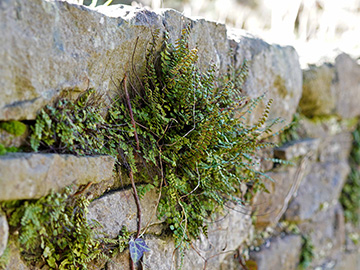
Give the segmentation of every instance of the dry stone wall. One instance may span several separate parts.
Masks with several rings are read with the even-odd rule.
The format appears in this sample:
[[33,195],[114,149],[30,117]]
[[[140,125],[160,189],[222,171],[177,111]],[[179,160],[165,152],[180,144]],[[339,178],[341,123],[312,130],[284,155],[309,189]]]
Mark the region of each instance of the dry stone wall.
[[[201,19],[186,18],[174,10],[151,11],[120,5],[90,9],[60,1],[0,1],[0,28],[2,40],[0,44],[0,121],[19,120],[29,124],[46,104],[50,104],[65,91],[74,97],[89,88],[93,88],[110,98],[117,89],[112,82],[122,78],[133,66],[139,74],[144,70],[145,52],[154,30],[167,31],[173,40],[179,37],[184,22],[191,23],[190,45],[198,47],[200,68],[204,69],[211,63],[215,63],[220,72],[224,72],[229,64],[239,67],[246,58],[249,62],[249,74],[243,93],[253,98],[266,93],[266,98],[249,120],[257,119],[269,98],[274,99],[270,117],[281,117],[285,120],[280,129],[290,122],[298,109],[303,113],[295,132],[303,139],[291,141],[276,149],[272,149],[265,155],[294,162],[294,166],[276,166],[271,163],[266,166],[274,182],[267,183],[270,194],[258,194],[251,207],[235,205],[209,227],[208,234],[195,241],[194,247],[185,253],[183,269],[224,269],[243,269],[245,259],[256,264],[259,270],[297,269],[303,252],[302,235],[312,239],[314,257],[308,269],[360,269],[359,246],[354,246],[347,235],[360,233],[360,229],[345,223],[343,211],[338,199],[350,169],[348,159],[352,143],[351,133],[360,114],[360,66],[346,54],[340,54],[333,63],[313,65],[302,72],[296,51],[291,47],[273,45],[240,30],[228,30],[225,25]],[[0,201],[40,198],[53,190],[58,191],[71,184],[76,187],[93,183],[86,193],[92,201],[88,217],[102,223],[104,232],[115,238],[124,224],[132,232],[136,232],[136,206],[130,189],[120,183],[119,175],[113,173],[114,160],[110,157],[102,156],[79,157],[71,155],[36,153],[8,153],[0,157]],[[179,263],[172,239],[163,234],[165,227],[162,220],[156,220],[154,213],[158,194],[154,191],[146,194],[141,201],[144,227],[147,222],[154,223],[144,236],[151,250],[144,258],[144,268],[149,269],[176,269]],[[9,230],[6,216],[0,212],[0,256],[8,245],[10,260],[5,269],[30,269],[22,260],[17,245],[9,240]],[[129,269],[129,253],[127,250],[95,269]],[[0,143],[6,146],[18,146],[26,143],[26,135],[19,138],[1,130]],[[296,225],[297,230],[289,230],[290,225]]]

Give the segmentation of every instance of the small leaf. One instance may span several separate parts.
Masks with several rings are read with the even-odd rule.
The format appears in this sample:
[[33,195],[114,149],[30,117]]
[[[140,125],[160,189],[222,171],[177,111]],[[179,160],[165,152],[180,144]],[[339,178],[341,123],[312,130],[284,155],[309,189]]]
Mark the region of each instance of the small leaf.
[[132,238],[129,242],[129,247],[131,258],[133,261],[135,263],[139,261],[143,255],[144,252],[149,252],[150,250],[150,248],[148,247],[143,239],[138,238],[134,240]]

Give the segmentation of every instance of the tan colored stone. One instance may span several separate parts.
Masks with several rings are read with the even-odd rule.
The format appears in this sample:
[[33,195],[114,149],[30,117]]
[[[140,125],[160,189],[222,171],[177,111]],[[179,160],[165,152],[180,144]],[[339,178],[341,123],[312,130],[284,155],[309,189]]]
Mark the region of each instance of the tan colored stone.
[[83,185],[89,182],[97,183],[103,181],[108,180],[112,178],[114,163],[114,158],[107,156],[92,156],[82,157],[70,155],[48,154],[26,153],[13,153],[0,156],[0,201],[7,200],[34,199],[47,195],[52,190],[59,191],[65,187],[73,184],[77,186]]
[[335,113],[336,101],[336,89],[332,83],[334,79],[335,75],[335,67],[331,64],[327,63],[319,67],[311,66],[307,69],[303,71],[303,91],[299,106],[303,114],[309,117],[320,115],[329,115]]

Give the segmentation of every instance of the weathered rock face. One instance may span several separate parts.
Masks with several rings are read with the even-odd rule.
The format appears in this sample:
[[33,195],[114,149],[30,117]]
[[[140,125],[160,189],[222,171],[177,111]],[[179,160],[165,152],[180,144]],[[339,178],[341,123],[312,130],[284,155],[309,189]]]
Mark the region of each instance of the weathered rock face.
[[[132,190],[122,190],[105,195],[91,203],[89,209],[88,220],[95,220],[101,223],[103,227],[101,231],[111,238],[116,238],[123,225],[131,232],[136,232],[137,228],[137,210]],[[143,214],[141,225],[144,229],[147,224],[151,225],[147,231],[149,233],[160,234],[162,230],[161,221],[158,221],[154,207],[156,206],[158,199],[157,191],[153,190],[149,192],[140,200]]]
[[71,155],[45,154],[23,153],[14,153],[0,156],[0,183],[1,187],[0,192],[0,201],[9,200],[15,200],[39,198],[48,194],[51,190],[58,191],[72,184],[76,186],[82,185],[91,182],[95,183],[111,179],[114,165],[114,159],[108,156],[86,157],[78,157]]
[[287,235],[283,236],[279,236],[269,240],[263,245],[261,246],[259,251],[250,251],[250,259],[255,260],[257,264],[257,269],[260,270],[276,269],[281,270],[293,270],[297,269],[297,265],[299,262],[299,258],[301,251],[301,236],[297,235]]
[[360,109],[358,105],[360,101],[360,81],[359,77],[360,73],[360,67],[355,60],[345,53],[343,53],[336,57],[334,63],[325,63],[319,66],[312,65],[308,69],[304,71],[303,95],[300,101],[300,107],[302,112],[309,117],[336,114],[344,119],[359,116],[360,114]]
[[7,220],[3,212],[0,209],[0,258],[6,248],[8,240],[9,229],[8,225]]
[[230,45],[235,54],[236,65],[238,66],[245,60],[249,61],[249,75],[244,87],[244,94],[248,95],[251,97],[257,97],[266,93],[266,97],[254,113],[249,117],[254,121],[261,116],[265,105],[270,98],[274,100],[269,119],[273,119],[279,117],[283,118],[285,124],[289,124],[292,120],[292,116],[295,112],[301,96],[302,90],[302,72],[300,67],[297,53],[292,47],[282,47],[268,44],[262,40],[238,30],[229,31]]
[[[301,71],[296,52],[293,48],[270,45],[256,38],[243,34],[231,35],[228,39],[225,25],[200,19],[192,20],[173,10],[161,10],[157,13],[120,5],[100,8],[96,11],[63,2],[48,2],[41,0],[34,1],[25,1],[20,4],[10,1],[2,2],[0,10],[0,23],[5,26],[1,29],[4,42],[0,44],[0,68],[5,71],[0,75],[3,89],[0,95],[0,120],[19,119],[34,119],[38,110],[59,96],[63,91],[80,92],[92,87],[101,92],[114,93],[118,87],[111,82],[118,82],[134,66],[139,76],[143,70],[146,47],[152,36],[153,29],[167,30],[173,41],[179,37],[184,23],[191,22],[190,46],[197,46],[199,53],[199,66],[204,70],[212,63],[216,64],[220,71],[224,72],[232,61],[229,48],[235,49],[234,65],[238,66],[246,59],[250,60],[250,74],[243,93],[255,98],[267,92],[267,97],[264,102],[271,98],[275,99],[272,116],[284,118],[289,123],[301,96]],[[252,117],[256,120],[260,116],[264,103]]]

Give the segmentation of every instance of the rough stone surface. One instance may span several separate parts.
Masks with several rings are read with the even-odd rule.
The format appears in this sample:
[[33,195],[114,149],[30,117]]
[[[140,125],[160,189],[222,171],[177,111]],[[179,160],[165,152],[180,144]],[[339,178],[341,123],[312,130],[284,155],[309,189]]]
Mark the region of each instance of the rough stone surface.
[[[267,100],[271,98],[275,100],[271,116],[282,117],[289,123],[301,96],[301,71],[297,54],[293,48],[270,45],[261,40],[245,34],[228,35],[225,25],[200,19],[192,20],[173,10],[160,10],[156,12],[120,5],[98,8],[97,11],[64,2],[49,2],[41,0],[19,2],[3,1],[0,6],[1,35],[4,41],[0,45],[0,68],[5,71],[0,74],[3,89],[0,93],[0,119],[34,119],[38,110],[46,104],[50,103],[65,90],[73,91],[74,95],[92,87],[101,92],[105,92],[111,95],[117,88],[110,80],[122,79],[125,73],[134,65],[139,75],[143,71],[146,47],[151,39],[153,29],[167,30],[172,40],[178,38],[183,24],[190,21],[192,29],[190,37],[190,46],[196,46],[199,51],[199,65],[203,70],[212,63],[216,64],[220,71],[225,71],[231,62],[230,48],[235,49],[235,66],[239,66],[246,57],[250,62],[250,73],[243,93],[255,98],[267,92]],[[257,119],[262,111],[263,103],[252,117]],[[137,44],[133,60],[131,58],[137,40]]]
[[[137,228],[137,209],[132,191],[131,189],[127,190],[124,190],[112,192],[101,197],[95,200],[90,204],[88,218],[91,222],[92,219],[100,222],[103,226],[102,231],[111,238],[115,238],[123,226],[126,226],[130,232],[136,232]],[[156,218],[155,207],[158,200],[158,193],[154,190],[146,193],[142,199],[140,200],[142,212],[142,221],[141,226],[143,230],[150,219],[150,226],[146,233],[153,233],[160,234],[162,229],[161,222]]]
[[302,113],[309,117],[320,115],[329,115],[335,113],[336,101],[336,89],[332,83],[334,79],[335,75],[335,69],[333,65],[327,63],[319,67],[315,66],[314,65],[303,71],[303,93],[299,105]]
[[356,270],[360,270],[360,252],[358,251],[359,252],[348,253],[344,253],[342,256],[341,261],[337,263],[333,269],[336,270],[351,270],[349,269]]
[[249,63],[249,74],[243,90],[245,94],[254,98],[266,93],[265,99],[261,102],[256,110],[249,116],[252,121],[256,121],[262,114],[265,105],[270,98],[274,100],[270,113],[269,119],[274,119],[278,117],[284,118],[284,124],[288,124],[292,121],[292,117],[295,112],[302,94],[302,72],[299,63],[297,52],[291,46],[283,47],[274,45],[270,45],[262,40],[239,30],[229,30],[230,45],[235,53],[236,65],[240,65],[246,59]]
[[273,179],[273,182],[266,180],[266,186],[269,192],[270,193],[263,192],[258,195],[257,199],[254,203],[254,210],[257,216],[256,223],[256,227],[264,227],[276,225],[286,210],[290,200],[296,192],[299,186],[304,175],[304,166],[302,166],[302,170],[300,170],[296,167],[290,167],[266,173]]
[[97,156],[79,157],[71,155],[47,154],[21,153],[13,153],[0,156],[0,201],[7,200],[32,199],[47,195],[51,190],[58,191],[67,186],[73,184],[77,186],[91,182],[95,183],[111,179],[113,173],[114,159],[108,156]]
[[6,248],[8,240],[9,232],[9,228],[6,217],[2,211],[0,209],[0,258]]
[[309,221],[299,224],[300,232],[309,237],[313,243],[315,256],[309,268],[314,270],[316,266],[321,266],[326,269],[329,268],[329,265],[334,265],[337,261],[341,259],[341,248],[345,242],[345,228],[343,212],[341,205],[337,203],[314,214]]
[[317,151],[319,146],[320,140],[318,139],[312,139],[308,138],[303,140],[291,142],[280,147],[274,149],[274,157],[277,158],[284,160],[290,160],[310,154],[314,155]]
[[350,171],[348,163],[343,161],[337,162],[315,163],[311,165],[310,171],[304,178],[301,183],[296,196],[291,202],[285,214],[285,219],[296,221],[306,220],[312,217],[316,212],[337,200],[339,196],[347,175]]
[[[203,235],[193,243],[193,248],[186,250],[182,269],[203,269],[206,259],[207,265],[206,269],[219,269],[221,263],[229,254],[234,253],[237,248],[246,240],[251,232],[251,219],[249,215],[242,213],[247,211],[239,206],[233,207],[225,216],[219,216],[219,220],[213,223],[209,224],[208,233],[208,239]],[[173,240],[170,238],[155,237],[152,235],[145,235],[146,242],[151,249],[151,251],[145,255],[144,261],[149,269],[178,269],[180,262],[179,254],[173,253],[175,249]],[[128,269],[129,254],[126,252],[117,256],[108,265],[109,269]],[[117,234],[119,229],[111,229],[110,226],[116,226],[116,228],[121,228],[121,221],[126,222],[126,217],[120,217],[117,213],[118,223],[108,220],[111,224],[107,226],[104,230],[113,231],[114,235]],[[132,230],[136,229],[134,220],[134,224],[129,224]],[[90,209],[90,213],[94,212],[94,209]]]
[[303,94],[299,105],[302,112],[309,117],[335,114],[344,119],[355,117],[360,115],[360,109],[358,105],[360,101],[360,65],[348,55],[343,53],[336,57],[334,63],[325,63],[319,66],[313,65],[304,71],[303,81]]
[[336,57],[335,62],[336,75],[336,79],[334,83],[337,90],[336,93],[336,106],[337,114],[344,118],[349,118],[354,117],[360,115],[360,105],[359,107],[360,99],[360,65],[353,59],[347,54],[343,53]]
[[266,242],[263,246],[260,247],[260,251],[250,251],[250,259],[254,260],[257,264],[258,270],[267,270],[271,269],[286,270],[293,270],[297,269],[297,265],[299,262],[299,258],[301,250],[301,236],[297,235],[287,235],[283,237],[279,236]]

